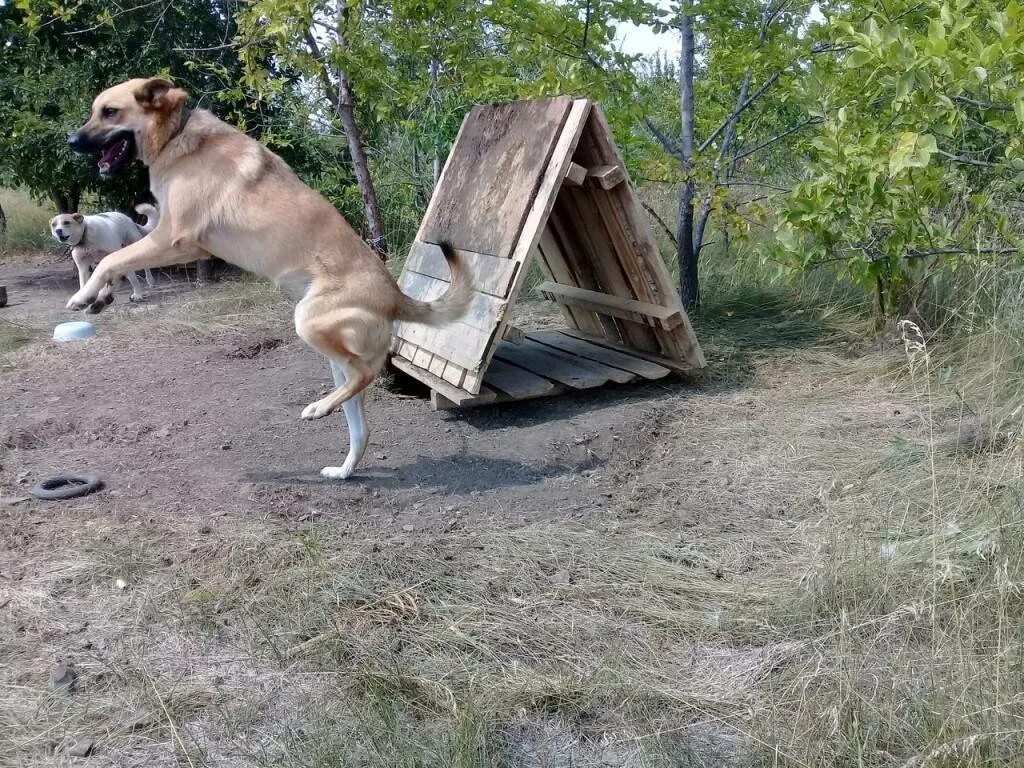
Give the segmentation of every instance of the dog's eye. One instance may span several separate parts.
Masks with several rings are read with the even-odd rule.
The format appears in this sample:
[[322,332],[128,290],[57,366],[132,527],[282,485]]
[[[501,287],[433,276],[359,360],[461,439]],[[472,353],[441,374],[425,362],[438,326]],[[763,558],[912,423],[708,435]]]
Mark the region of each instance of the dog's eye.
[[117,108],[109,107],[104,107],[101,112],[103,118],[108,118],[112,117],[117,114],[118,110]]

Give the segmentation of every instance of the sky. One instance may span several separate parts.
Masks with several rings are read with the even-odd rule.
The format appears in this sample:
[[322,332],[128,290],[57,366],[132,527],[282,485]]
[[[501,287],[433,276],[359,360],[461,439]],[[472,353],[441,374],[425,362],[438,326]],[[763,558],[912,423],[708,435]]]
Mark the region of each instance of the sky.
[[[617,27],[617,40],[622,46],[625,53],[633,54],[650,55],[660,50],[666,52],[672,57],[678,56],[680,48],[679,36],[678,32],[668,32],[657,35],[651,27],[639,26],[629,23],[620,23]],[[808,18],[813,22],[820,22],[826,20],[816,3],[812,7]],[[661,2],[660,7],[667,9],[669,3]]]

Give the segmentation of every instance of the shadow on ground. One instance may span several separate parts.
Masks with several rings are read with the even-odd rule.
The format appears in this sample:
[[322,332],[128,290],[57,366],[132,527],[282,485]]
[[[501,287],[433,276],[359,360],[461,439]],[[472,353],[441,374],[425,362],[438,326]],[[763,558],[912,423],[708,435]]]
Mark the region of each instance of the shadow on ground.
[[354,481],[369,489],[394,490],[418,488],[432,488],[447,494],[456,495],[532,485],[554,477],[575,474],[582,467],[565,464],[533,464],[507,459],[464,454],[437,457],[422,456],[391,471],[383,470],[358,471],[350,481],[329,480],[317,474],[306,471],[245,474],[242,479],[248,482],[294,485],[334,486],[344,487]]

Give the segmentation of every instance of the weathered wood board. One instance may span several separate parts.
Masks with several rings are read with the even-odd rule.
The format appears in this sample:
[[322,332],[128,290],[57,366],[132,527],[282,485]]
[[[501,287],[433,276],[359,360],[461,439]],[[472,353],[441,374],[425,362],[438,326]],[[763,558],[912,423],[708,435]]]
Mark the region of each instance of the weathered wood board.
[[[430,386],[434,408],[464,407],[546,396],[608,384],[658,379],[674,371],[694,372],[704,366],[703,355],[667,268],[660,255],[602,111],[586,99],[556,98],[474,108],[463,122],[400,278],[400,287],[412,297],[429,302],[450,288],[451,275],[438,243],[450,242],[474,287],[467,311],[459,319],[439,327],[397,322],[392,349],[396,366]],[[564,332],[511,327],[507,317],[522,287],[530,260],[535,258],[546,280],[540,293],[558,304],[566,324]]]
[[488,107],[475,106],[466,119],[450,155],[443,182],[439,185],[421,228],[419,240],[430,243],[450,239],[455,247],[503,258],[511,257],[526,217],[530,209],[573,101],[569,96],[551,99],[517,102]]

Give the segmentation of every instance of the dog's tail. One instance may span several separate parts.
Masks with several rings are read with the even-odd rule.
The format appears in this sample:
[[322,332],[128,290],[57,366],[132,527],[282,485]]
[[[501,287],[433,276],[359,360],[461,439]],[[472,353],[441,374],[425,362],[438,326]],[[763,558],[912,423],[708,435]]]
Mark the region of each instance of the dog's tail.
[[432,301],[422,301],[414,299],[400,292],[400,298],[395,319],[435,326],[449,322],[461,316],[467,308],[472,294],[472,287],[465,266],[449,242],[441,242],[439,244],[452,276],[451,285],[444,295]]
[[146,217],[146,223],[138,226],[143,235],[147,235],[155,229],[159,221],[159,213],[156,207],[149,204],[140,204],[134,207],[136,212]]

